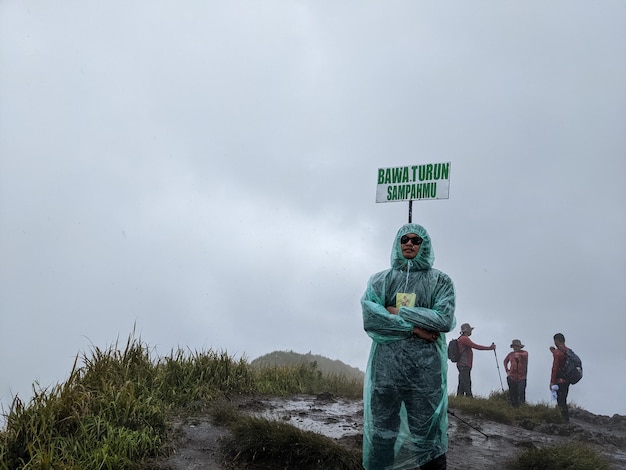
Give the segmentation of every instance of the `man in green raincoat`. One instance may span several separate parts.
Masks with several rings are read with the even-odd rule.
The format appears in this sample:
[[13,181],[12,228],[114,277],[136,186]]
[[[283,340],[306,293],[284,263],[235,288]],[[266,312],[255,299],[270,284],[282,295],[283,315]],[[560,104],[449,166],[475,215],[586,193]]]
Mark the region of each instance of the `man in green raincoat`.
[[434,255],[428,232],[419,224],[406,224],[399,229],[394,241],[391,256],[391,268],[373,275],[369,280],[366,291],[361,300],[365,332],[373,339],[367,368],[364,389],[364,420],[363,463],[365,470],[402,470],[406,469],[441,470],[446,468],[447,436],[447,345],[444,333],[455,327],[455,294],[453,282],[445,273],[432,268]]

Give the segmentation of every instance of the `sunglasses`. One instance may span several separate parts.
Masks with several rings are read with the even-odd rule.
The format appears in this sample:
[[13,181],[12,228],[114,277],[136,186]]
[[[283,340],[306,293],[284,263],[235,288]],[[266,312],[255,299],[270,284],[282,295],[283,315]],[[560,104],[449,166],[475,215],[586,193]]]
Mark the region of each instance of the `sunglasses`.
[[420,236],[410,237],[406,235],[402,236],[400,240],[401,244],[406,244],[410,241],[414,245],[421,245],[423,241],[423,240]]

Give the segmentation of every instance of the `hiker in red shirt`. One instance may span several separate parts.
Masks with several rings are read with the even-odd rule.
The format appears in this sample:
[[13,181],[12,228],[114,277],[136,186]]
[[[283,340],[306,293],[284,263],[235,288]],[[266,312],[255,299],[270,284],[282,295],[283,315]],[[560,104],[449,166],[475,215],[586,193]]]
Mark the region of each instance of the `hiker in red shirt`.
[[510,346],[513,350],[504,358],[504,367],[507,374],[507,380],[509,391],[510,402],[513,407],[518,407],[525,402],[525,394],[527,379],[528,351],[523,350],[524,346],[519,339],[514,339]]
[[464,396],[473,397],[471,387],[471,371],[473,363],[473,349],[482,350],[495,350],[497,346],[493,343],[489,346],[484,346],[474,343],[469,337],[472,333],[473,328],[467,323],[461,324],[461,335],[458,339],[458,345],[460,356],[457,366],[459,373],[459,381],[457,391],[457,396]]
[[569,348],[565,344],[565,338],[563,334],[558,333],[553,336],[555,347],[550,345],[550,350],[553,355],[553,363],[551,372],[550,387],[551,391],[555,385],[558,387],[556,391],[557,397],[557,405],[561,412],[564,421],[569,422],[569,411],[567,403],[567,398],[570,384],[563,378],[561,376],[565,367],[566,359],[566,352]]

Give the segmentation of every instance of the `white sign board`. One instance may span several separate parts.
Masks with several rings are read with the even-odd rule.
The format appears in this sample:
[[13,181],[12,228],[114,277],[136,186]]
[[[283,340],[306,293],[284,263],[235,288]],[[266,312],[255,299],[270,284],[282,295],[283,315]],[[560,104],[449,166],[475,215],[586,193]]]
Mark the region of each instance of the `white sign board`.
[[378,173],[376,197],[376,203],[431,199],[449,199],[449,191],[450,161],[446,163],[426,164],[399,167],[378,169]]

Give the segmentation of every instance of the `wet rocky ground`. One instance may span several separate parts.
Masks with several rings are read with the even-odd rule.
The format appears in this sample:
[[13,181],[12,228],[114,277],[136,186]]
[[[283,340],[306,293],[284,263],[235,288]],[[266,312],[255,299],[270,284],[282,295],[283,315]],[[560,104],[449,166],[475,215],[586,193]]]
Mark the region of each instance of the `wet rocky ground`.
[[[626,469],[626,416],[614,415],[613,417],[594,415],[583,410],[572,409],[570,423],[533,426],[529,423],[518,426],[510,426],[468,416],[458,410],[450,409],[448,469],[486,470],[506,469],[509,462],[526,449],[572,442],[583,442],[595,446],[613,460],[615,470]],[[363,412],[361,401],[347,400],[326,395],[314,396],[305,395],[288,398],[249,398],[241,400],[238,406],[239,410],[261,417],[284,421],[305,430],[320,433],[349,445],[361,448]],[[171,423],[178,437],[170,457],[160,460],[155,468],[166,470],[224,470],[220,448],[220,442],[229,435],[229,430],[212,425],[206,416],[190,417]]]

